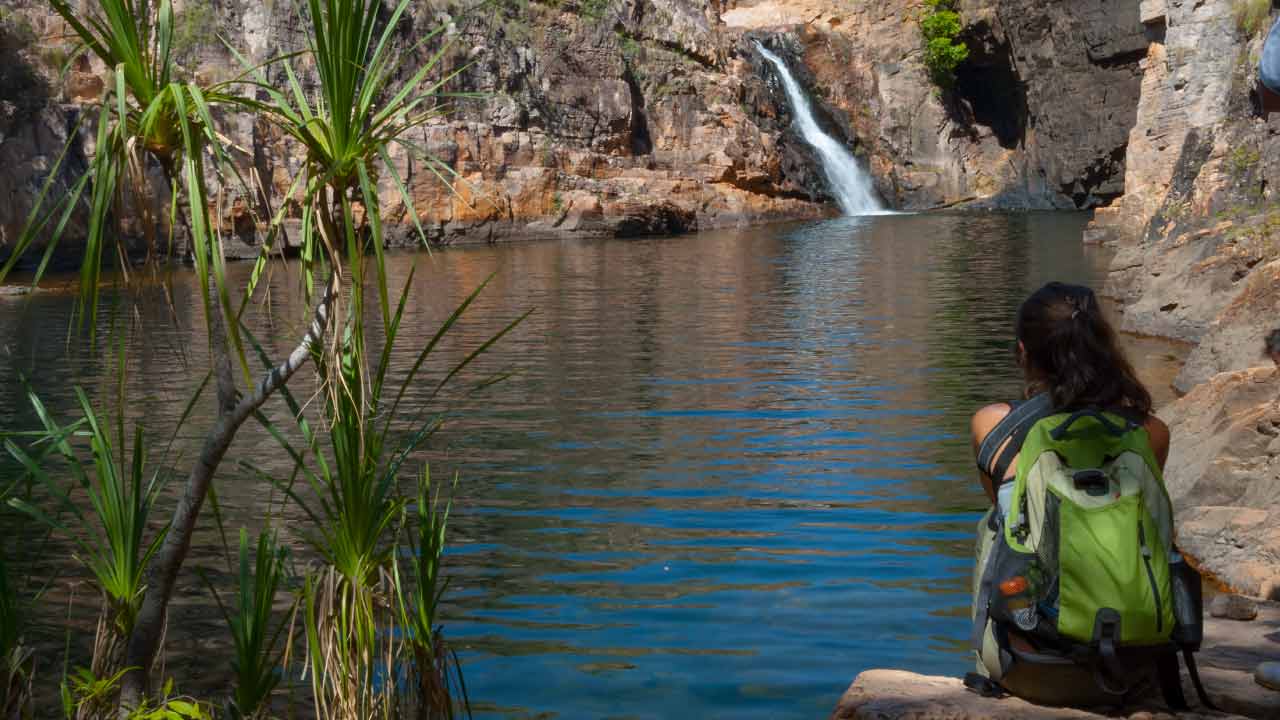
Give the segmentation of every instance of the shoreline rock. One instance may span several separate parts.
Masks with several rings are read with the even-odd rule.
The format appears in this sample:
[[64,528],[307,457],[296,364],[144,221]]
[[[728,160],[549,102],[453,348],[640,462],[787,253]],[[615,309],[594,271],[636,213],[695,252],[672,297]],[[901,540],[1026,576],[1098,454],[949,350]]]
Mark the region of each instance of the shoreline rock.
[[1197,711],[1174,714],[1156,706],[1142,708],[1122,715],[1099,713],[1076,709],[1036,705],[1016,697],[986,698],[968,690],[958,678],[919,675],[908,671],[877,669],[861,673],[841,698],[830,720],[1092,720],[1121,717],[1136,720],[1207,720],[1211,718],[1223,720],[1243,720],[1247,716]]
[[1143,720],[1250,718],[1254,720],[1272,720],[1280,716],[1280,693],[1256,683],[1253,676],[1260,663],[1280,660],[1280,603],[1258,603],[1256,619],[1244,621],[1206,617],[1204,647],[1197,657],[1200,673],[1211,700],[1225,713],[1213,713],[1200,708],[1188,677],[1183,675],[1184,694],[1191,706],[1190,712],[1171,714],[1158,695],[1119,716],[1079,709],[1039,706],[1014,697],[984,698],[965,688],[959,678],[926,676],[900,670],[874,669],[860,673],[832,711],[831,720],[1089,720],[1120,717]]

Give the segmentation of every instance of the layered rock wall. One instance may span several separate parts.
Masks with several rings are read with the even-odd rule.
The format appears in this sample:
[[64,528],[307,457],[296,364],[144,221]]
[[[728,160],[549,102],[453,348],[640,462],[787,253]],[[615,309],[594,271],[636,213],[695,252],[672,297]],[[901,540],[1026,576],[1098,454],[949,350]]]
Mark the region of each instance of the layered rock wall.
[[1029,0],[967,0],[958,4],[966,27],[962,37],[970,49],[970,59],[960,66],[954,88],[943,92],[930,81],[922,62],[917,21],[925,10],[923,2],[840,3],[829,0],[762,0],[740,3],[722,15],[729,26],[762,33],[791,27],[823,103],[846,136],[858,139],[883,194],[898,208],[919,209],[948,205],[1012,208],[1088,208],[1108,203],[1122,192],[1128,131],[1136,116],[1141,61],[1147,48],[1137,2],[1091,0],[1069,3],[1040,3]]
[[[1110,201],[1122,186],[1124,149],[1137,102],[1138,64],[1145,52],[1137,0],[1039,4],[1030,0],[967,0],[961,4],[973,53],[952,93],[932,86],[921,63],[918,0],[847,4],[826,0],[749,0],[731,5],[693,0],[515,0],[472,7],[446,2],[417,2],[396,39],[398,51],[425,63],[445,46],[437,74],[461,71],[447,89],[480,93],[410,138],[419,153],[400,148],[393,160],[432,239],[441,242],[587,234],[626,235],[657,234],[835,213],[814,155],[793,131],[785,94],[754,50],[753,40],[765,41],[781,53],[812,95],[820,119],[866,163],[890,206],[916,209],[964,203],[1008,207],[1087,207]],[[85,58],[73,58],[66,27],[37,0],[13,0],[0,22],[32,29],[8,45],[46,90],[12,112],[0,106],[0,154],[15,171],[2,182],[11,202],[0,210],[0,256],[13,244],[42,180],[84,104],[102,94],[107,71]],[[179,0],[177,61],[185,73],[207,81],[231,78],[239,65],[219,41],[224,38],[255,63],[304,47],[293,5],[235,0]],[[225,130],[278,203],[301,165],[296,151],[271,128],[244,118],[227,118]],[[253,244],[253,224],[244,210],[259,203],[233,187],[221,201],[239,238]],[[394,182],[384,177],[382,191],[390,220],[409,221]],[[65,188],[91,148],[73,143],[73,162],[61,184]],[[419,39],[443,23],[446,33],[420,47]],[[402,222],[396,239],[408,241],[410,223]],[[456,193],[445,188],[436,173],[455,181]],[[307,67],[299,67],[304,84],[312,82]]]
[[1276,440],[1280,412],[1280,379],[1262,354],[1264,334],[1280,325],[1280,208],[1274,193],[1280,178],[1280,114],[1264,118],[1256,108],[1254,84],[1263,37],[1276,13],[1258,27],[1246,27],[1237,19],[1242,3],[1231,0],[1147,0],[1141,7],[1149,43],[1136,124],[1129,136],[1124,198],[1110,208],[1099,211],[1086,238],[1113,244],[1117,250],[1105,291],[1121,300],[1125,331],[1176,338],[1195,345],[1174,386],[1187,395],[1160,412],[1173,429],[1173,450],[1165,476],[1179,516],[1179,545],[1222,581],[1249,594],[1271,594],[1280,589],[1280,447]]

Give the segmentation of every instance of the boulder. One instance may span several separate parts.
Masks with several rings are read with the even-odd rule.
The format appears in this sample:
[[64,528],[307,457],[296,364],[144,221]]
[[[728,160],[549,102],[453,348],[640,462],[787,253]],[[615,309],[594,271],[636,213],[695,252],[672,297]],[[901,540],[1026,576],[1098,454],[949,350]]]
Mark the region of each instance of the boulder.
[[833,711],[832,720],[1091,720],[1097,718],[1129,717],[1133,720],[1184,720],[1194,718],[1250,718],[1261,720],[1280,718],[1280,693],[1268,689],[1255,680],[1260,665],[1280,663],[1280,603],[1259,602],[1256,619],[1249,623],[1206,617],[1203,649],[1197,656],[1201,676],[1210,698],[1224,713],[1200,711],[1190,679],[1183,673],[1184,693],[1192,707],[1191,712],[1170,714],[1160,698],[1153,698],[1119,716],[1076,709],[1039,706],[1014,697],[984,698],[966,689],[959,678],[927,676],[899,670],[869,670],[859,674]]
[[1198,566],[1237,591],[1251,595],[1262,595],[1264,584],[1280,576],[1280,369],[1260,367],[1218,375],[1159,411],[1172,433],[1171,451],[1165,470],[1165,481],[1175,508],[1178,547],[1197,560]]
[[[1206,617],[1203,647],[1197,658],[1205,687],[1214,703],[1225,711],[1260,720],[1280,719],[1280,693],[1266,688],[1254,680],[1259,664],[1280,661],[1280,603],[1258,602],[1257,616],[1251,623]],[[1189,701],[1195,695],[1187,694]]]
[[1240,621],[1251,621],[1257,617],[1259,610],[1256,602],[1250,598],[1241,595],[1230,593],[1224,593],[1214,597],[1209,606],[1209,612],[1212,617]]
[[1280,691],[1280,662],[1275,661],[1261,662],[1255,670],[1254,679],[1258,684],[1271,690]]
[[1197,347],[1193,350],[1175,381],[1178,391],[1187,392],[1221,372],[1257,365],[1268,365],[1272,362],[1263,356],[1263,343],[1267,333],[1280,325],[1280,259],[1259,265],[1257,256],[1246,256],[1240,260],[1241,264],[1254,263],[1231,300],[1214,318],[1206,329]]

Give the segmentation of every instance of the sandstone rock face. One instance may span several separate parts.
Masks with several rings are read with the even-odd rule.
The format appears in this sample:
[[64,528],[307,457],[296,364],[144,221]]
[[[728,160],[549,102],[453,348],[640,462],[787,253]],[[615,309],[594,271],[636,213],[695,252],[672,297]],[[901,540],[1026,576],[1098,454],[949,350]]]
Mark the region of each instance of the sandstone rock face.
[[929,80],[920,58],[918,20],[923,7],[917,2],[841,3],[830,0],[764,0],[739,3],[722,15],[727,25],[760,33],[791,25],[803,46],[802,55],[827,113],[844,136],[858,139],[883,195],[897,208],[916,209],[961,203],[1014,208],[1087,208],[1110,202],[1123,188],[1125,147],[1136,115],[1141,60],[1148,49],[1137,2],[1036,3],[1029,0],[968,1],[960,4],[971,59],[958,70],[955,90],[941,93]]
[[[56,29],[47,19],[29,20],[25,15],[8,15],[0,26],[0,166],[5,169],[0,175],[0,260],[8,254],[4,250],[18,240],[36,198],[44,188],[52,168],[68,142],[68,134],[78,119],[78,108],[59,104],[38,49]],[[49,189],[52,196],[66,193],[84,168],[83,156],[74,147],[70,158]],[[69,233],[73,238],[83,237],[85,217],[81,214],[71,218]]]
[[[814,155],[793,131],[786,96],[753,47],[757,39],[778,50],[809,91],[821,122],[865,161],[886,201],[896,208],[925,208],[966,202],[1007,207],[1084,207],[1109,202],[1123,186],[1125,144],[1137,109],[1138,66],[1146,49],[1138,0],[1038,3],[1031,0],[968,0],[961,5],[973,54],[952,93],[938,93],[921,65],[918,0],[850,4],[827,0],[749,0],[725,6],[688,0],[581,0],[564,3],[504,3],[466,12],[445,3],[417,3],[396,41],[399,50],[425,62],[448,41],[440,71],[460,71],[450,90],[484,93],[480,100],[468,100],[409,140],[433,159],[398,147],[392,160],[428,237],[440,243],[581,234],[620,235],[678,232],[786,218],[818,217],[835,213]],[[35,30],[23,57],[48,87],[48,100],[6,125],[0,102],[0,154],[21,170],[4,190],[26,199],[51,160],[38,128],[56,126],[104,91],[105,68],[75,57],[65,76],[52,71],[71,49],[59,20],[36,0],[14,0],[11,7]],[[303,38],[291,4],[175,2],[184,34],[176,59],[185,73],[207,82],[229,78],[238,65],[216,38],[225,37],[255,63],[302,48]],[[277,203],[301,166],[297,151],[272,128],[241,118],[227,118],[224,133],[245,151],[243,170],[254,169]],[[379,180],[395,243],[414,240],[410,211],[390,177]],[[0,257],[26,214],[18,201],[0,211]],[[241,212],[224,230],[245,248],[253,248],[252,215]],[[257,205],[237,188],[227,188],[226,207]],[[443,23],[447,30],[440,40],[415,48],[416,39]],[[436,173],[455,180],[456,193],[444,187]],[[72,148],[82,166],[88,146]],[[305,85],[311,70],[299,67]]]
[[1184,392],[1224,370],[1235,370],[1261,362],[1261,340],[1280,303],[1275,285],[1280,257],[1280,220],[1273,198],[1275,183],[1280,180],[1280,117],[1273,115],[1269,121],[1254,115],[1250,95],[1262,37],[1244,37],[1236,28],[1231,0],[1171,0],[1143,4],[1143,15],[1152,43],[1146,57],[1137,120],[1129,139],[1123,199],[1097,216],[1090,238],[1120,241],[1106,292],[1124,301],[1124,329],[1201,343],[1176,385]]
[[1169,424],[1173,440],[1164,478],[1177,514],[1177,545],[1196,559],[1200,567],[1242,593],[1260,595],[1266,583],[1280,578],[1280,369],[1259,368],[1218,375],[1160,411],[1160,416]]
[[1280,176],[1280,115],[1259,117],[1251,97],[1262,35],[1246,36],[1236,27],[1232,0],[1168,0],[1144,2],[1139,11],[1151,43],[1145,58],[1137,122],[1129,136],[1123,199],[1097,214],[1086,240],[1114,243],[1116,250],[1105,292],[1120,300],[1124,330],[1179,339],[1196,344],[1173,385],[1187,395],[1160,412],[1174,432],[1166,479],[1178,513],[1179,544],[1207,570],[1237,590],[1258,595],[1280,587],[1280,468],[1277,464],[1280,380],[1262,353],[1263,337],[1280,323],[1280,213],[1273,193]]

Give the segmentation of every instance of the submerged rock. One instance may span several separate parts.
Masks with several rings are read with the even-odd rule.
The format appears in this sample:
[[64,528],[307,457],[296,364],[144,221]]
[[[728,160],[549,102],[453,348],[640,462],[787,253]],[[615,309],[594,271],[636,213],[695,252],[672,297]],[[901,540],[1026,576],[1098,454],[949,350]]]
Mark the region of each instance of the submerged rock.
[[1271,690],[1280,691],[1280,661],[1269,661],[1258,664],[1254,674],[1254,679],[1258,684]]

